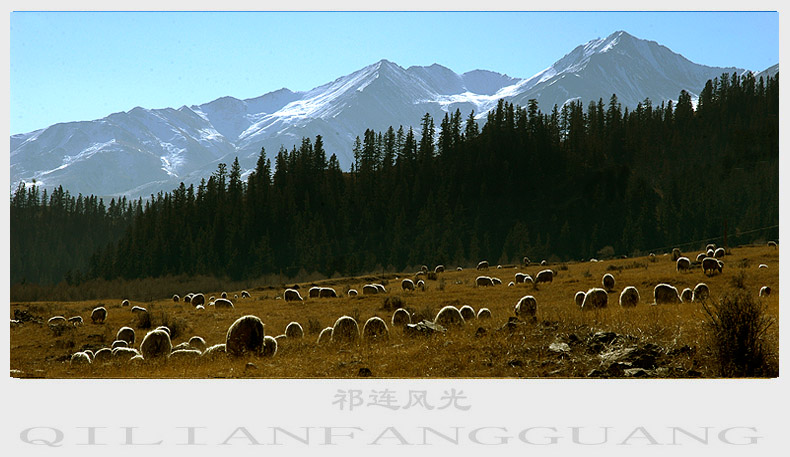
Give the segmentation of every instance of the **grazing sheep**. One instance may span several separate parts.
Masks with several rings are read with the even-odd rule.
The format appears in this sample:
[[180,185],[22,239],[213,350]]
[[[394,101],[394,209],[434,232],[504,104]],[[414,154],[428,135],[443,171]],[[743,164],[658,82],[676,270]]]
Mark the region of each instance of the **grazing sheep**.
[[284,297],[285,301],[289,302],[290,301],[303,301],[302,297],[301,296],[297,290],[291,288],[287,288],[284,293]]
[[198,311],[205,310],[205,309],[204,305],[199,305],[195,307],[195,310]]
[[89,350],[90,349],[86,349],[81,352],[83,352],[90,357],[90,358],[92,362],[94,358],[94,354],[93,351]]
[[710,243],[706,245],[705,249],[706,253],[708,250],[714,250],[716,249],[716,245],[714,243]]
[[725,255],[725,249],[722,247],[718,247],[714,252],[714,257],[718,259],[721,258],[723,258]]
[[183,342],[179,344],[174,346],[171,351],[175,351],[181,349],[194,349],[192,348],[191,348],[188,342]]
[[107,316],[107,312],[106,308],[100,306],[93,309],[91,313],[91,319],[94,324],[100,324],[104,322]]
[[502,282],[499,278],[495,277],[491,277],[491,279],[493,283],[493,285],[501,285],[502,283]]
[[529,258],[526,256],[524,256],[522,260],[522,265],[527,266],[529,266],[531,262]]
[[476,314],[473,308],[469,305],[465,305],[458,309],[465,321],[468,321],[476,318]]
[[323,344],[327,343],[331,341],[331,336],[333,328],[334,327],[327,327],[321,331],[318,338],[316,342],[316,344]]
[[319,292],[319,297],[322,298],[337,298],[337,294],[335,290],[335,289],[327,287],[323,288],[321,288]]
[[97,351],[94,356],[94,362],[106,362],[110,361],[113,357],[112,353],[112,349],[108,348],[102,348]]
[[582,307],[584,301],[585,293],[584,291],[579,291],[574,295],[574,300],[577,306]]
[[291,322],[286,326],[285,333],[286,337],[290,339],[300,339],[304,337],[304,332],[302,326],[297,322]]
[[544,259],[545,260],[541,260],[540,265],[543,266],[547,266],[548,264],[548,262]]
[[487,276],[478,276],[475,281],[476,286],[478,287],[482,287],[493,286],[494,284],[493,279]]
[[348,294],[347,292],[348,297],[354,297],[358,296],[358,291],[355,289],[349,289]]
[[197,349],[201,351],[205,350],[206,346],[206,342],[205,341],[202,337],[198,336],[194,336],[189,339],[188,344],[191,348]]
[[214,360],[222,358],[228,356],[226,349],[226,344],[222,343],[211,346],[205,349],[202,354],[202,358],[208,360]]
[[249,292],[245,290],[244,290],[242,291],[241,292],[241,298],[251,298],[251,296]]
[[655,304],[668,304],[681,303],[681,299],[677,289],[673,286],[665,283],[661,283],[656,285],[654,289],[654,298]]
[[146,309],[138,306],[133,306],[131,312],[136,316],[137,320],[137,325],[144,328],[150,326],[150,315]]
[[268,335],[264,337],[263,347],[261,354],[262,357],[273,357],[276,353],[278,349],[278,341],[273,337]]
[[133,357],[141,355],[140,351],[133,348],[125,347],[118,347],[111,350],[112,361],[129,361]]
[[[720,261],[712,257],[705,257],[702,261],[702,265],[703,273],[711,277],[717,269],[721,274],[723,267],[723,263]],[[710,274],[707,273],[710,271]]]
[[519,300],[515,306],[514,311],[516,316],[520,318],[529,317],[533,317],[536,315],[537,307],[537,302],[534,296],[530,295],[526,295]]
[[362,291],[363,295],[374,295],[379,293],[379,289],[373,284],[367,284],[363,286]]
[[529,275],[520,272],[515,274],[515,283],[518,284],[524,283],[526,278]]
[[767,245],[768,247],[772,247],[776,249],[778,246],[776,242],[774,241],[768,241]]
[[423,291],[425,290],[425,281],[421,279],[417,281],[416,286],[418,288]]
[[451,305],[447,305],[438,312],[434,320],[434,323],[446,328],[453,327],[460,327],[464,325],[464,318],[458,309]]
[[629,286],[624,288],[619,297],[619,303],[621,307],[625,308],[630,307],[634,307],[638,304],[640,300],[640,296],[638,290],[633,286]]
[[92,362],[90,356],[84,352],[77,352],[71,355],[69,362],[70,364],[75,366],[80,365],[90,365]]
[[363,326],[362,333],[362,339],[365,341],[380,341],[389,339],[389,331],[384,320],[376,316],[375,316],[368,319]]
[[487,308],[484,307],[479,309],[476,316],[478,320],[490,319],[492,316],[491,311]]
[[385,293],[387,292],[385,287],[382,284],[376,283],[374,285],[378,290],[379,293]]
[[706,256],[709,257],[714,257],[715,251],[713,249],[709,249],[707,250],[706,251]]
[[655,261],[656,257],[655,253],[651,253],[653,252],[649,253],[648,257],[650,261]]
[[191,301],[192,306],[202,305],[200,304],[205,305],[206,301],[205,296],[201,293],[197,293],[192,296]]
[[186,295],[185,296],[183,300],[186,303],[191,303],[192,295],[194,295],[190,293]]
[[308,298],[317,298],[319,297],[321,288],[317,286],[314,286],[309,289],[308,294]]
[[402,290],[407,291],[414,291],[415,287],[415,286],[414,282],[410,279],[406,278],[401,281],[401,284]]
[[202,354],[200,350],[196,349],[186,348],[178,348],[180,349],[175,349],[169,354],[168,361],[175,363],[193,363],[201,358]]
[[230,356],[240,356],[248,352],[257,355],[262,351],[264,336],[264,324],[257,316],[251,315],[246,315],[237,319],[229,328],[226,335],[226,341],[225,345],[226,351]]
[[337,319],[332,328],[331,337],[331,341],[335,343],[349,343],[357,341],[360,336],[360,331],[356,320],[352,317],[346,315]]
[[445,271],[445,269],[444,265],[437,265],[434,270],[434,273],[441,273]]
[[768,286],[762,286],[759,292],[759,297],[768,296],[771,294],[771,288]]
[[228,298],[228,296],[227,292],[224,292],[224,290],[221,294],[221,298],[226,298],[224,299]]
[[130,306],[130,301],[128,299],[124,299],[121,304],[121,306]]
[[214,296],[210,296],[208,300],[210,301],[208,302],[213,302],[217,299]]
[[214,305],[216,309],[225,308],[234,308],[234,306],[232,302],[228,299],[224,298],[219,298],[214,301]]
[[114,349],[120,347],[129,347],[129,345],[127,341],[123,340],[116,340],[111,344],[111,348]]
[[608,306],[608,295],[607,291],[601,288],[590,288],[585,294],[581,307],[582,310],[592,310],[596,309],[605,308]]
[[401,327],[411,323],[411,318],[409,312],[402,308],[397,308],[394,312],[391,319],[391,323],[393,327]]
[[706,253],[699,253],[696,258],[696,262],[698,263],[702,262],[702,260],[706,257]]
[[123,340],[127,342],[130,346],[134,344],[135,340],[135,330],[129,327],[125,326],[119,329],[116,335],[115,340]]
[[68,322],[75,326],[79,326],[83,325],[83,318],[80,316],[73,316],[68,319]]
[[602,281],[603,288],[608,291],[612,291],[614,288],[615,283],[615,279],[613,275],[608,273],[603,276]]
[[511,281],[508,283],[508,287],[512,287],[516,285],[515,284],[513,281]]
[[176,294],[174,294],[172,298],[173,302],[177,302],[176,303],[180,301],[180,296]]
[[689,258],[682,256],[677,259],[676,264],[676,270],[677,272],[686,271],[690,271],[691,266],[691,262]]
[[527,274],[524,279],[524,283],[525,285],[528,284],[534,286],[535,284],[535,280],[528,274]]
[[594,263],[600,262],[599,261],[599,260],[595,258],[591,258],[589,261],[589,262]]
[[57,329],[64,328],[68,325],[68,322],[65,317],[61,316],[52,316],[47,322],[48,326],[53,329]]
[[488,261],[484,260],[479,262],[476,268],[478,270],[487,270],[489,269],[489,265]]
[[542,270],[536,275],[535,279],[535,283],[541,283],[546,282],[551,283],[553,280],[554,273],[553,271],[549,269],[544,269],[546,270]]
[[164,331],[170,335],[172,334],[171,329],[166,326],[162,325],[157,327],[156,330],[160,330]]
[[420,271],[424,274],[427,274],[429,270],[429,269],[427,265],[423,265],[420,267]]
[[172,344],[169,332],[158,328],[147,333],[140,344],[140,351],[142,354],[144,359],[148,361],[160,358],[167,358],[172,351]]
[[761,264],[757,267],[760,269],[766,269],[769,267],[765,264]]
[[234,300],[238,300],[239,298],[238,294],[234,294]]
[[687,303],[693,301],[693,293],[692,289],[688,288],[684,288],[680,295],[681,299],[682,302]]
[[672,253],[672,259],[673,261],[677,261],[678,258],[682,256],[682,254],[679,248],[673,248]]
[[697,302],[695,301],[700,301],[708,298],[710,295],[709,287],[704,283],[698,283],[693,290],[692,301]]
[[459,265],[456,269],[456,271],[463,271],[463,268],[460,266]]

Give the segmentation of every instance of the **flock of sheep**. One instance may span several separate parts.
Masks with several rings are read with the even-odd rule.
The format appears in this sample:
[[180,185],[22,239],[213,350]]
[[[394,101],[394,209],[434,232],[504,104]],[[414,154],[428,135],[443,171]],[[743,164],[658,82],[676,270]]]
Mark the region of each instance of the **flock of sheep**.
[[[224,343],[208,346],[203,338],[195,335],[186,342],[173,346],[169,327],[161,326],[147,332],[135,349],[136,334],[133,328],[126,326],[119,328],[111,345],[96,351],[86,350],[71,354],[70,363],[74,365],[121,361],[132,363],[157,360],[184,361],[210,360],[219,357],[236,357],[248,354],[264,357],[274,356],[282,339],[304,339],[305,333],[298,321],[287,324],[284,333],[275,337],[264,334],[264,323],[255,315],[244,315],[233,322],[228,329]],[[351,316],[343,315],[332,326],[323,329],[316,340],[316,344],[367,342],[380,341],[389,339],[390,327],[382,318],[373,316],[361,325]],[[695,264],[700,266],[704,274],[710,276],[723,271],[725,250],[709,244],[704,252],[700,253],[693,262],[676,248],[671,253],[678,273],[690,272]],[[657,284],[653,290],[653,304],[696,302],[704,300],[710,296],[710,288],[701,281],[693,288],[686,288],[679,292],[675,286],[665,283]],[[430,324],[444,330],[461,326],[474,319],[491,319],[491,312],[487,307],[475,311],[469,304],[458,308],[449,304],[441,309]],[[610,272],[602,276],[601,287],[575,292],[574,303],[582,310],[607,308],[610,294],[615,291],[615,278]],[[182,298],[175,294],[172,301],[190,303],[197,312],[207,307],[234,308],[233,303],[224,291],[219,298],[211,297],[207,298],[201,293],[189,293]],[[519,271],[508,285],[552,283],[556,271],[544,268],[533,277]],[[518,319],[535,318],[538,307],[537,299],[532,295],[525,295],[515,303],[514,314]],[[56,332],[70,326],[84,325],[82,316],[56,316],[49,319],[48,326]],[[626,286],[619,294],[619,305],[623,308],[631,308],[640,304],[640,295],[635,286]],[[412,322],[413,316],[405,308],[397,308],[388,322],[392,328],[416,327]],[[406,292],[425,289],[424,280],[415,278],[429,273],[428,266],[423,266],[414,279],[401,279],[401,289]],[[309,289],[307,293],[309,299],[334,298],[339,296],[332,287],[315,287]],[[133,305],[130,309],[140,327],[150,327],[150,314],[145,308]],[[107,308],[100,306],[92,310],[90,317],[92,324],[103,324],[107,318]],[[478,276],[475,280],[475,287],[490,287],[503,283],[498,277]],[[362,295],[386,294],[387,290],[382,284],[372,283],[362,286]],[[288,302],[304,301],[297,287],[285,289],[282,298]],[[760,297],[771,294],[771,287],[765,286],[759,292]],[[481,260],[476,270],[488,270],[488,262]],[[433,270],[433,274],[444,272],[444,266],[440,265]],[[351,297],[358,295],[357,289],[349,289],[347,295]],[[249,292],[241,291],[241,299],[250,298]],[[131,306],[128,300],[123,300],[121,307]],[[529,266],[529,259],[525,257],[523,264]],[[651,262],[656,260],[654,254],[650,254]],[[768,268],[763,263],[758,268]],[[768,244],[777,247],[774,241]]]

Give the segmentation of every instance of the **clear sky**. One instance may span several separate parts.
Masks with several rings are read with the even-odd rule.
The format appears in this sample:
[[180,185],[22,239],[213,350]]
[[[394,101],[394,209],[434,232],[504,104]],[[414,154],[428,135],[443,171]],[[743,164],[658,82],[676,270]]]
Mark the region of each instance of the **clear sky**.
[[713,66],[732,66],[759,71],[779,62],[779,13],[773,12],[197,12],[11,12],[10,16],[10,134],[27,132],[61,122],[97,119],[136,107],[159,108],[206,103],[224,95],[248,99],[284,87],[294,90],[307,90],[385,58],[401,66],[441,64],[459,73],[484,68],[517,77],[530,77],[555,62],[580,44],[622,29],[639,38],[653,40],[698,63]]

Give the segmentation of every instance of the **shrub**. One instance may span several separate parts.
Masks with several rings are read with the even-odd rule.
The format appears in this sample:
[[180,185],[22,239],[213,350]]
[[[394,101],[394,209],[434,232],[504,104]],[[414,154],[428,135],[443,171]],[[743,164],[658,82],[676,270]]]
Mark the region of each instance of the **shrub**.
[[307,332],[309,334],[318,334],[322,331],[324,327],[321,324],[317,319],[310,318],[308,319]]
[[[162,310],[161,317],[161,322],[159,325],[167,326],[170,331],[171,339],[175,339],[182,335],[187,334],[189,330],[189,324],[185,319],[171,316]],[[149,318],[147,326],[141,326],[141,328],[151,328],[152,325]]]
[[725,296],[717,303],[703,303],[703,309],[706,316],[705,327],[708,331],[714,363],[719,376],[724,377],[778,377],[778,366],[770,353],[770,346],[766,340],[766,331],[773,324],[773,320],[765,314],[765,305],[742,291],[732,296]]
[[736,288],[746,290],[746,274],[745,270],[741,270],[731,278],[731,284]]
[[382,309],[386,311],[393,311],[397,309],[405,306],[405,302],[400,297],[396,296],[390,296],[385,298],[382,304]]

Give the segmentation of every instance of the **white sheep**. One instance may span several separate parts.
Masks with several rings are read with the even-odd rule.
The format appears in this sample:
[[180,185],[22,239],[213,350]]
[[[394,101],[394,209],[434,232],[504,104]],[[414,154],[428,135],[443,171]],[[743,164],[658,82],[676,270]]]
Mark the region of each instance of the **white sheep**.
[[476,286],[479,287],[485,287],[492,286],[495,284],[494,283],[491,277],[485,276],[478,276],[475,281]]
[[501,285],[502,283],[501,279],[500,279],[496,277],[491,277],[491,279],[493,283],[493,285]]
[[333,328],[334,327],[327,327],[321,331],[318,338],[316,342],[316,344],[323,344],[327,343],[331,341],[331,336]]
[[760,264],[758,267],[758,269],[766,269],[769,267],[765,264]]
[[80,316],[73,316],[68,319],[68,322],[75,326],[79,326],[83,325],[83,318]]
[[242,290],[241,293],[241,298],[251,298],[251,296],[249,292],[245,290]]
[[387,340],[389,337],[389,331],[384,320],[376,316],[373,316],[366,321],[362,330],[362,339],[366,341],[376,341]]
[[520,318],[530,317],[534,317],[536,315],[537,307],[537,301],[534,296],[530,295],[526,295],[521,298],[516,304],[514,310],[516,316]]
[[714,257],[715,252],[714,249],[707,249],[706,252],[706,256],[709,257]]
[[654,300],[655,304],[667,304],[680,303],[682,301],[677,289],[673,286],[665,283],[661,283],[656,285],[654,289]]
[[536,275],[535,279],[535,283],[541,283],[545,282],[550,283],[553,281],[554,273],[553,271],[549,269],[544,269],[546,270],[542,270]]
[[516,285],[515,284],[513,281],[511,281],[508,283],[508,287],[512,287]]
[[672,260],[675,261],[680,257],[682,256],[682,254],[679,248],[673,248],[672,253]]
[[638,290],[633,286],[629,286],[624,288],[619,297],[619,303],[621,307],[626,308],[630,307],[634,307],[638,304],[640,300],[640,296]]
[[574,295],[574,300],[576,305],[581,308],[582,307],[585,295],[585,291],[579,291]]
[[698,283],[693,290],[692,299],[694,302],[703,300],[707,299],[710,295],[710,291],[708,286],[704,283]]
[[266,335],[264,338],[263,346],[261,355],[264,357],[273,357],[276,353],[278,349],[278,343],[276,339],[270,335]]
[[285,333],[286,337],[290,339],[300,339],[304,337],[304,332],[302,326],[297,322],[291,322],[286,326]]
[[193,363],[202,357],[202,352],[197,349],[186,348],[178,348],[180,349],[175,349],[170,353],[168,357],[168,361],[174,363]]
[[332,328],[331,337],[331,341],[335,343],[349,343],[357,341],[359,339],[360,335],[359,327],[356,320],[353,317],[345,315],[337,319]]
[[515,274],[515,283],[518,284],[524,283],[526,278],[528,275],[524,273],[519,272]]
[[226,335],[225,349],[229,356],[240,356],[248,352],[256,355],[261,353],[263,345],[264,335],[264,324],[257,316],[251,315],[245,315],[237,319],[229,328]]
[[472,320],[476,318],[476,314],[473,308],[469,305],[465,305],[458,309],[465,321],[469,321]]
[[702,260],[706,257],[706,253],[699,253],[696,258],[696,262],[698,263],[702,262]]
[[771,294],[771,288],[768,286],[762,286],[759,292],[759,297],[768,296]]
[[705,250],[706,252],[710,250],[714,250],[716,249],[716,245],[714,243],[710,243],[706,245]]
[[219,298],[214,301],[214,305],[216,309],[225,308],[234,308],[234,304],[228,299],[224,298]]
[[106,308],[100,306],[93,309],[91,313],[91,319],[94,324],[100,324],[104,322],[107,316],[107,312]]
[[322,298],[337,298],[337,295],[336,290],[330,287],[322,287],[319,292],[319,297]]
[[444,265],[437,265],[434,270],[434,273],[441,273],[445,271],[445,269]]
[[462,327],[465,322],[463,317],[458,309],[451,305],[447,305],[438,312],[434,320],[434,323],[446,328],[453,327]]
[[144,359],[148,361],[160,358],[167,358],[172,350],[172,343],[170,338],[170,334],[162,329],[156,329],[147,333],[140,344],[140,351]]
[[90,365],[92,362],[90,356],[84,352],[77,352],[71,355],[69,362],[71,366],[72,365],[76,366],[81,365]]
[[541,259],[540,265],[543,266],[547,266],[548,264],[547,260],[543,259],[542,261]]
[[[717,269],[721,274],[723,267],[723,263],[720,261],[712,257],[705,257],[702,261],[702,265],[703,273],[711,277]],[[710,271],[710,274],[707,273]]]
[[408,311],[402,308],[399,308],[394,311],[391,319],[391,323],[393,327],[401,327],[411,323],[411,317]]
[[615,279],[613,275],[609,273],[608,273],[603,276],[602,281],[603,288],[608,291],[612,291],[614,288],[615,283]]
[[686,272],[690,271],[691,266],[691,262],[690,259],[684,256],[682,256],[677,259],[676,264],[676,270],[677,272],[686,271]]
[[192,295],[191,299],[191,303],[193,306],[202,305],[200,304],[205,305],[206,301],[205,296],[201,293],[197,293]]
[[119,329],[116,335],[115,340],[123,340],[127,342],[130,346],[134,344],[135,340],[135,330],[129,327],[125,326]]
[[402,290],[407,291],[414,291],[415,287],[414,281],[410,279],[406,278],[401,281],[401,284]]
[[715,249],[713,258],[714,257],[718,259],[721,258],[723,258],[725,254],[725,249],[722,247],[718,247],[720,248]]
[[202,354],[202,358],[208,360],[214,360],[221,359],[227,357],[226,344],[222,343],[220,344],[216,344],[205,349]]
[[308,291],[308,298],[318,298],[320,293],[321,288],[318,286],[312,286]]
[[482,320],[489,319],[492,317],[491,311],[487,308],[484,307],[479,309],[476,316],[478,320]]
[[121,304],[121,306],[130,306],[130,301],[128,299],[124,299]]
[[349,289],[348,294],[347,292],[348,297],[354,297],[358,296],[358,291],[355,289]]
[[687,303],[693,301],[693,293],[692,289],[688,288],[684,288],[681,293],[680,295],[681,299],[682,302]]
[[776,242],[777,241],[768,241],[767,245],[768,247],[772,247],[776,249],[778,246]]
[[226,293],[224,290],[221,294],[221,298],[223,298],[227,299],[228,297],[227,291]]
[[379,289],[373,284],[365,284],[362,289],[363,296],[364,295],[374,295],[379,293]]
[[479,262],[476,268],[478,269],[476,270],[487,270],[489,269],[489,265],[488,261],[484,260],[483,260]]
[[584,299],[582,303],[581,309],[586,311],[587,310],[592,310],[596,309],[605,308],[608,306],[608,295],[607,291],[601,288],[590,288],[585,294]]
[[172,298],[173,302],[177,302],[176,303],[180,301],[180,296],[176,294],[174,294]]
[[129,361],[133,357],[141,355],[140,351],[133,348],[125,347],[118,347],[111,350],[112,361]]
[[302,297],[296,289],[295,289],[290,288],[286,289],[284,293],[284,297],[285,301],[303,301]]
[[387,293],[386,289],[383,285],[379,283],[375,283],[374,285],[378,290],[379,293]]
[[96,362],[101,362],[101,363],[110,361],[113,357],[112,353],[112,349],[108,348],[102,348],[97,350],[94,356],[93,360]]
[[425,281],[421,279],[417,281],[416,286],[418,288],[422,291],[425,291]]

